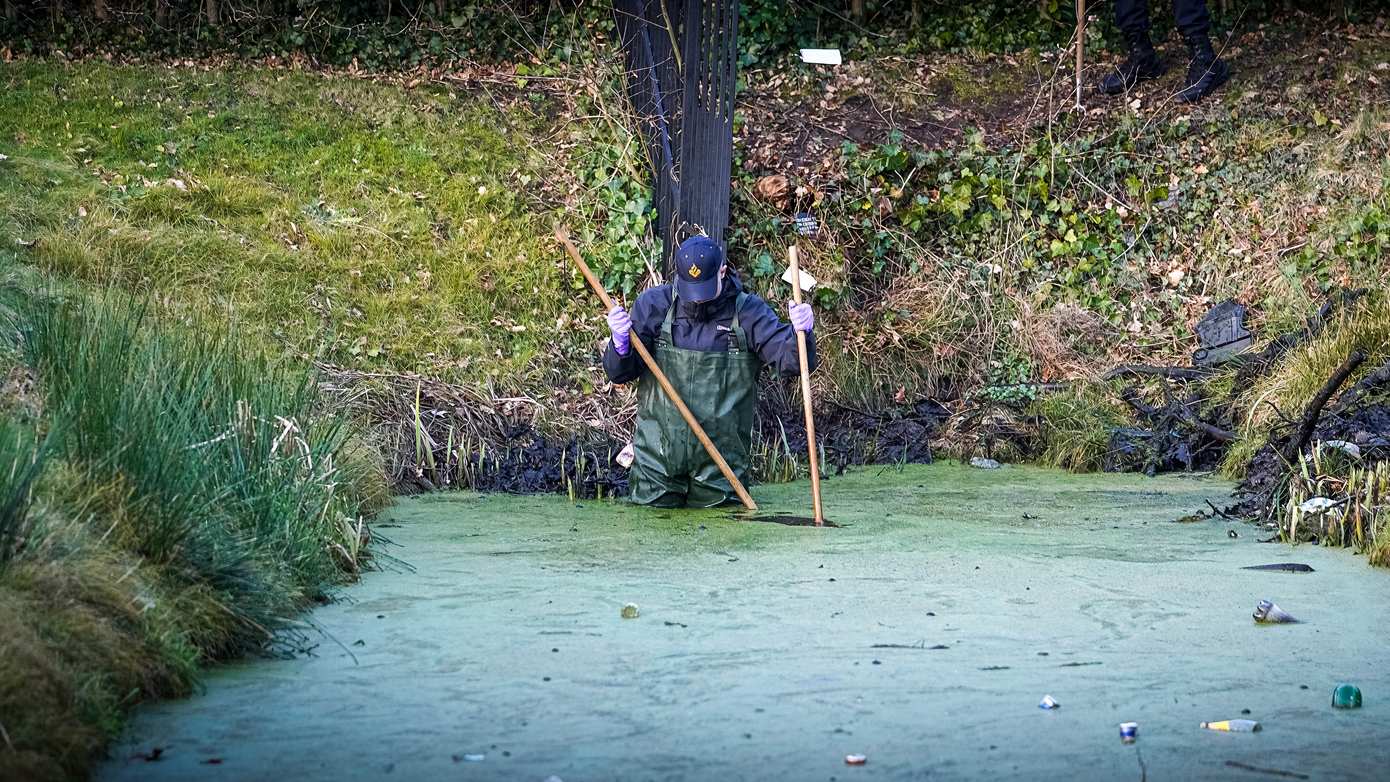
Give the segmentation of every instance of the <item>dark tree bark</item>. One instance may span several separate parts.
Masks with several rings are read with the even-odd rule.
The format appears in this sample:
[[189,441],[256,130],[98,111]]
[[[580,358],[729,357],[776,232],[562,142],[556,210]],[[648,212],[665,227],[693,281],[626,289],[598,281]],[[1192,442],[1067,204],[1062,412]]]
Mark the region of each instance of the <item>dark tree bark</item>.
[[110,17],[109,9],[106,0],[93,0],[93,16],[99,21],[104,22],[109,21]]
[[169,9],[168,0],[154,0],[154,19],[157,26],[162,27],[166,26],[168,19],[168,11]]
[[204,0],[204,15],[206,23],[211,27],[219,27],[221,22],[219,0]]
[[6,19],[12,22],[17,20],[18,14],[18,10],[16,4],[10,0],[5,0],[4,5],[4,11]]
[[1291,466],[1295,464],[1299,455],[1311,438],[1317,422],[1323,408],[1337,390],[1346,380],[1364,361],[1366,357],[1362,351],[1353,351],[1342,365],[1338,367],[1310,402],[1301,419],[1298,432],[1282,455],[1285,462]]
[[851,17],[856,21],[863,21],[865,14],[865,4],[864,0],[851,0]]

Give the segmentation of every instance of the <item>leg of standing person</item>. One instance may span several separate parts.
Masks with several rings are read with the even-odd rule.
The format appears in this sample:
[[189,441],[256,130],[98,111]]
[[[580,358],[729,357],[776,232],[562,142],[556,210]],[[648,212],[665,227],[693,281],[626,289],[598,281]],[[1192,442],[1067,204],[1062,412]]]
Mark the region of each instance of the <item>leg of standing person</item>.
[[1178,97],[1185,102],[1194,102],[1211,93],[1229,78],[1230,72],[1228,65],[1216,56],[1210,38],[1210,15],[1205,0],[1174,0],[1174,12],[1177,25],[1189,49],[1190,56],[1187,77]]
[[1164,72],[1164,66],[1156,54],[1149,35],[1150,21],[1148,0],[1116,0],[1116,22],[1125,38],[1128,49],[1128,58],[1101,81],[1100,88],[1101,93],[1113,95],[1125,92],[1143,80],[1156,78]]

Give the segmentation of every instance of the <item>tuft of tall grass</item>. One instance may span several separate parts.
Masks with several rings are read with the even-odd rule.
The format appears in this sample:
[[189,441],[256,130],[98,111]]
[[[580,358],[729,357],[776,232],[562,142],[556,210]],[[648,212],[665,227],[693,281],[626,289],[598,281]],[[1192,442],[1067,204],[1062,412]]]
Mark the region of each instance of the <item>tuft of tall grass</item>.
[[1039,418],[1039,435],[1043,448],[1040,460],[1045,464],[1077,472],[1102,470],[1110,446],[1111,434],[1114,428],[1123,425],[1125,417],[1118,403],[1106,393],[1103,386],[1079,385],[1040,398],[1032,405],[1032,412]]
[[0,418],[0,568],[2,568],[26,546],[34,530],[35,520],[32,514],[33,486],[43,470],[44,449],[32,427],[8,418]]
[[[104,298],[72,300],[54,296],[29,297],[15,309],[24,357],[40,379],[53,432],[52,449],[93,485],[117,485],[125,498],[111,530],[112,541],[192,587],[205,587],[236,621],[215,648],[201,650],[210,657],[235,654],[264,641],[270,628],[360,564],[363,535],[362,517],[376,500],[345,480],[343,462],[362,459],[342,418],[325,414],[313,374],[242,349],[233,335],[159,323],[141,303],[111,293]],[[353,465],[350,475],[360,479],[364,469]]]

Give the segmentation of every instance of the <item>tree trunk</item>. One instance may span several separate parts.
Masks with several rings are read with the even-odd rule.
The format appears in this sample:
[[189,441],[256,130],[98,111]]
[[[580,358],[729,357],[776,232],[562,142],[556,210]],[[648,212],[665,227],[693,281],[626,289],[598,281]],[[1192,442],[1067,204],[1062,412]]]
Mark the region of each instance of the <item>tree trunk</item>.
[[109,9],[106,0],[93,0],[93,13],[95,18],[99,21],[104,22],[109,21],[110,17]]
[[219,27],[221,22],[220,15],[219,0],[205,0],[204,5],[204,13],[206,22],[209,26],[214,28]]
[[851,0],[851,17],[856,21],[863,21],[865,14],[865,0]]
[[18,12],[17,7],[12,0],[5,0],[4,5],[4,10],[6,19],[12,22],[17,20]]
[[167,25],[168,17],[168,0],[154,0],[154,19],[157,26],[162,28]]
[[435,10],[435,16],[437,20],[442,20],[445,18],[446,4],[446,0],[435,0],[434,4]]

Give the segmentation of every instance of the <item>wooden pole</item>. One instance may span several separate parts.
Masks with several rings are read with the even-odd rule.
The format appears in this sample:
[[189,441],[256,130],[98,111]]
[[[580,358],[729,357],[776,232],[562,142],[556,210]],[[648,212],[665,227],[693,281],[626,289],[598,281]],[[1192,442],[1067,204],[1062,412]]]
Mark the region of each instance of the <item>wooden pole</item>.
[[[809,457],[815,526],[823,526],[824,522],[820,486],[819,463],[817,457],[816,439],[813,415],[808,353],[805,332],[796,329],[805,424]],[[794,244],[787,249],[791,272],[794,303],[802,303],[802,295],[798,248]]]
[[[631,343],[651,373],[723,475],[729,482],[746,508],[756,511],[758,507],[670,382],[635,332],[631,333]],[[566,229],[562,226],[556,226],[555,235],[596,294],[601,298],[607,312],[616,306],[606,290],[585,262],[577,249],[570,240]]]
[[1082,79],[1084,48],[1085,20],[1085,0],[1076,0],[1076,15],[1077,13],[1075,64],[1075,103],[1074,110],[1083,110],[1082,100]]

